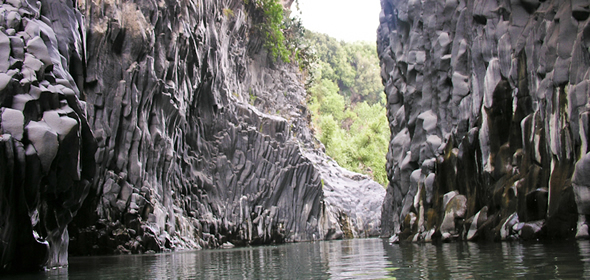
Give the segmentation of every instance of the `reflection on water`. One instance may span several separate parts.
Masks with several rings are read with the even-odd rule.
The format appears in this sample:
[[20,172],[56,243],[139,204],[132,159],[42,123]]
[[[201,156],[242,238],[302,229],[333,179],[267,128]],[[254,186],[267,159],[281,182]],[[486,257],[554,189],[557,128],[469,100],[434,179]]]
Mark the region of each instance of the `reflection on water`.
[[425,244],[421,245],[409,244],[385,246],[388,260],[400,268],[390,275],[401,279],[410,278],[433,279],[508,279],[541,277],[545,279],[581,279],[590,277],[590,241],[563,241],[565,242],[541,243],[474,243],[448,243],[437,245]]
[[384,279],[483,279],[550,278],[571,279],[590,278],[590,241],[574,241],[554,243],[494,243],[480,244],[474,243],[416,244],[391,245],[380,239],[358,239],[337,241],[289,244],[274,246],[239,248],[223,250],[209,250],[164,254],[122,256],[71,258],[69,268],[53,270],[42,274],[13,276],[8,279]]

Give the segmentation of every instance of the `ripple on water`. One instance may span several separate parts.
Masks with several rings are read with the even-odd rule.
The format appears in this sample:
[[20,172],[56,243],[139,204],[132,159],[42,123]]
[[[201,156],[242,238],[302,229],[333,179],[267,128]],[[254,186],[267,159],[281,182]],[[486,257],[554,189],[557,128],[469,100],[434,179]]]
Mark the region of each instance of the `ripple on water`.
[[69,267],[53,270],[39,274],[22,275],[3,277],[9,279],[122,279],[126,280],[135,279],[403,279],[514,279],[518,278],[535,279],[575,279],[590,278],[590,241],[576,241],[545,243],[448,243],[436,245],[428,244],[410,244],[392,245],[381,239],[357,239],[334,241],[301,243],[267,246],[145,255],[71,258]]

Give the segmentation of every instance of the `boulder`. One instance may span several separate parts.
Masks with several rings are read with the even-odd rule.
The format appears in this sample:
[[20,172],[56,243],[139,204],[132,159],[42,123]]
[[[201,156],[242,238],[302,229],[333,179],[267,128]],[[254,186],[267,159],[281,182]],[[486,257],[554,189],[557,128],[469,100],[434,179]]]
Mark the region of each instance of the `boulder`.
[[589,238],[588,231],[587,216],[590,215],[590,153],[587,153],[576,163],[575,170],[573,175],[572,182],[574,189],[575,199],[579,216],[576,237],[581,238]]
[[470,225],[468,231],[467,229],[467,234],[466,239],[469,240],[474,240],[477,236],[478,231],[487,220],[488,219],[487,214],[488,210],[487,206],[483,208],[482,208],[476,215],[471,218],[470,217],[470,222],[465,223]]
[[463,195],[459,194],[455,194],[448,202],[445,207],[444,213],[444,217],[440,227],[440,231],[444,240],[452,238],[457,238],[460,233],[459,230],[460,225],[456,222],[460,222],[460,220],[465,218],[467,207],[467,198]]

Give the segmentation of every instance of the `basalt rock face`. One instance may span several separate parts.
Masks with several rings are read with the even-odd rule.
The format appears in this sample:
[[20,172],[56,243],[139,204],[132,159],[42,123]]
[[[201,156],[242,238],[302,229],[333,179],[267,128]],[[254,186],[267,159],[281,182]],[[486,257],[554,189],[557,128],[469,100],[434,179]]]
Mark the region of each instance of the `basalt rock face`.
[[229,242],[240,245],[352,237],[377,236],[379,232],[381,205],[386,190],[366,177],[343,170],[316,148],[322,146],[311,134],[302,79],[297,67],[291,64],[275,63],[269,59],[257,28],[261,11],[254,1],[188,1],[34,1],[1,1],[0,12],[0,75],[1,127],[0,148],[0,272],[35,269],[66,264],[68,253],[77,255],[129,253],[217,247]]
[[84,20],[80,12],[66,3],[54,3],[50,6],[44,2],[15,0],[0,2],[0,115],[0,252],[0,272],[38,269],[44,265],[57,266],[67,264],[68,250],[68,233],[67,226],[80,207],[91,187],[90,182],[94,176],[96,143],[87,121],[84,102],[80,101],[81,91],[78,78],[83,75],[84,48],[83,41]]
[[436,0],[414,1],[383,0],[378,33],[378,49],[388,102],[388,116],[392,133],[387,166],[390,182],[382,213],[382,234],[397,240],[428,240],[479,239],[494,240],[583,237],[588,235],[587,219],[590,197],[588,178],[588,148],[590,106],[588,102],[590,71],[590,27],[588,1],[539,1],[509,0],[443,1]]
[[[217,247],[227,242],[239,245],[378,235],[380,208],[385,192],[379,185],[363,177],[340,181],[339,188],[357,188],[369,185],[371,201],[363,204],[372,211],[357,215],[347,208],[351,199],[341,198],[328,199],[323,186],[323,173],[316,165],[322,161],[310,156],[316,143],[310,131],[302,79],[295,65],[274,63],[269,59],[255,27],[259,11],[252,0],[246,7],[243,1],[184,1],[88,1],[84,8],[87,24],[87,63],[84,81],[89,123],[97,140],[97,177],[82,209],[70,227],[70,252],[77,255],[124,253]],[[333,173],[341,169],[332,167]]]

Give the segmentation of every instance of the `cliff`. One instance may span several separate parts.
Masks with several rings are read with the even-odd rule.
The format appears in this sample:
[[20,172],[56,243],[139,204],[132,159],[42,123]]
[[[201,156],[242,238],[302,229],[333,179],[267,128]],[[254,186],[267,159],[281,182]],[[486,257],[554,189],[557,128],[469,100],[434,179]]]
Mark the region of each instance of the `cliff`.
[[382,0],[382,10],[378,32],[378,49],[388,102],[388,116],[392,133],[387,166],[390,182],[382,213],[382,234],[396,240],[420,241],[466,239],[501,240],[588,237],[586,218],[589,213],[588,148],[590,106],[588,102],[590,71],[590,11],[588,1],[485,0],[465,1],[460,0],[444,1],[435,0],[415,1]]
[[2,271],[27,270],[67,264],[68,251],[74,255],[153,252],[217,247],[228,242],[240,245],[379,235],[381,204],[386,190],[366,177],[343,170],[321,152],[314,149],[317,143],[310,131],[302,78],[295,65],[272,62],[255,27],[262,11],[256,1],[184,1],[41,1],[11,0],[0,5],[0,78],[2,90],[2,184],[0,188],[0,246]]
[[[53,266],[67,262],[67,247],[68,233],[66,229],[90,190],[96,166],[94,159],[96,145],[85,112],[87,105],[78,98],[83,95],[78,85],[82,83],[84,54],[83,47],[84,37],[77,31],[84,26],[82,14],[61,3],[55,3],[51,6],[25,1],[2,1],[0,8],[0,98],[1,105],[0,168],[0,271],[38,269],[40,262]],[[50,15],[60,11],[64,12],[56,22],[41,14]]]

